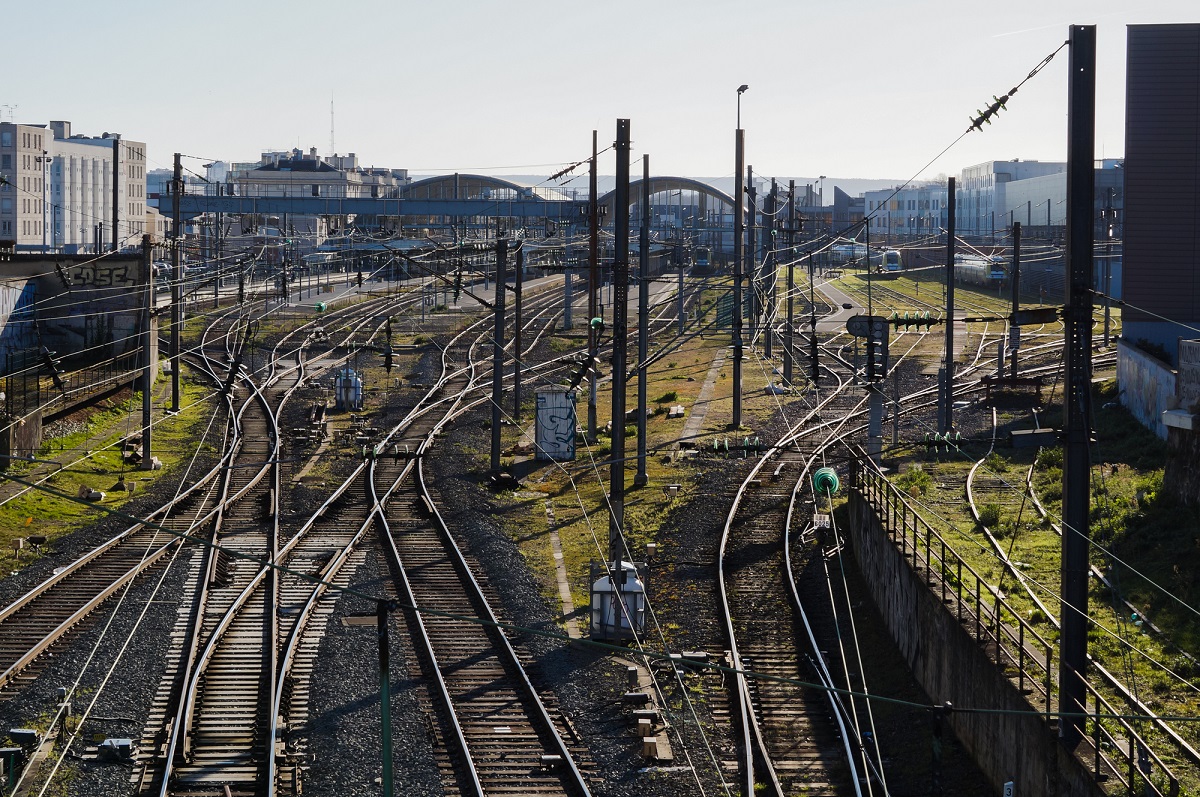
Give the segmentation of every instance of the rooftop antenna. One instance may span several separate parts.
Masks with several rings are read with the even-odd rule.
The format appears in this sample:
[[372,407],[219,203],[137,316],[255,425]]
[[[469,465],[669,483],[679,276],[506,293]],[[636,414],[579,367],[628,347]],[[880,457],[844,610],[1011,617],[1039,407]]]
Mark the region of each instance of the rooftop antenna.
[[19,106],[15,104],[0,104],[0,122],[4,122],[6,116],[8,122],[15,122],[15,111]]
[[334,132],[334,100],[331,94],[330,113],[330,157],[336,155]]

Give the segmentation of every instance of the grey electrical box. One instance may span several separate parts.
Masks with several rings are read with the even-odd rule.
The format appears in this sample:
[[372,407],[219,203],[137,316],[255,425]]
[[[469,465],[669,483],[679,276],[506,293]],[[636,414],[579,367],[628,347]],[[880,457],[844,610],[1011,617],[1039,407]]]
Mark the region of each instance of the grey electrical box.
[[33,729],[19,728],[15,728],[9,730],[9,736],[13,743],[23,748],[31,748],[36,746],[39,742],[39,732]]

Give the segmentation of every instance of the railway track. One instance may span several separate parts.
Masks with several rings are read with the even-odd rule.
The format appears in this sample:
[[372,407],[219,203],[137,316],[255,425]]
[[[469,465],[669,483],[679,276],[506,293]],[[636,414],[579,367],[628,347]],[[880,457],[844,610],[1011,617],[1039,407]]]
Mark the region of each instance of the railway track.
[[[179,547],[175,541],[210,534],[216,547],[179,565],[189,568],[192,602],[176,632],[168,668],[143,740],[134,779],[140,793],[179,794],[253,794],[297,792],[301,786],[307,691],[314,653],[313,634],[306,632],[332,605],[322,590],[312,590],[310,578],[346,585],[346,563],[361,561],[363,541],[383,524],[417,515],[434,501],[422,485],[420,503],[412,503],[420,473],[419,460],[377,458],[379,477],[371,480],[389,491],[387,514],[365,493],[365,463],[294,536],[285,535],[280,525],[279,413],[284,402],[307,378],[302,350],[318,341],[293,329],[306,340],[290,349],[279,342],[263,365],[252,371],[241,364],[249,337],[242,323],[228,317],[212,328],[194,367],[204,367],[215,386],[227,385],[228,449],[205,483],[191,488],[192,504],[175,506],[175,513],[139,526],[140,533],[178,536],[162,547],[191,554],[193,546]],[[488,684],[502,670],[511,681],[492,697],[495,712],[505,705],[502,726],[511,734],[490,752],[475,739],[470,753],[508,764],[478,767],[487,792],[538,778],[538,793],[586,794],[585,766],[575,763],[585,753],[581,742],[550,702],[534,691],[517,655],[502,633],[494,629],[474,645],[477,654],[491,656],[497,671],[484,674]],[[389,436],[388,445],[424,449],[452,407],[431,395],[422,400],[426,410],[409,415],[408,425]],[[468,718],[463,724],[481,729],[497,719],[466,702],[456,709]],[[481,586],[472,611],[495,622],[486,585]],[[437,391],[462,398],[468,388],[444,376]],[[526,352],[553,322],[553,314],[533,310],[540,326]],[[368,339],[372,331],[346,313],[346,342],[360,327]],[[113,579],[98,569],[92,571],[102,588],[119,589]],[[459,767],[451,779],[463,794],[472,792]],[[543,372],[575,366],[570,358],[539,366]],[[356,314],[378,319],[383,302]],[[322,318],[327,332],[338,328],[331,313]],[[309,361],[334,362],[326,356],[310,356]],[[443,522],[439,534],[453,545]],[[470,565],[460,563],[459,570],[471,575]],[[665,313],[655,325],[672,323]],[[282,365],[295,355],[296,366]],[[430,423],[429,435],[419,424]]]
[[[868,400],[850,384],[855,365],[832,350],[837,342],[826,344],[826,363],[838,370],[840,386],[798,423],[754,466],[735,498],[722,541],[720,584],[733,666],[765,674],[768,678],[739,678],[733,690],[741,745],[740,784],[744,793],[860,794],[874,786],[887,790],[881,754],[869,729],[872,712],[864,699],[835,694],[835,690],[861,691],[863,674],[856,668],[855,653],[841,648],[853,634],[844,588],[829,565],[842,554],[837,536],[821,530],[815,515],[820,498],[810,483],[812,471],[830,451],[839,457],[844,442],[867,432],[863,417]],[[898,397],[892,411],[912,418],[932,407],[936,386]],[[974,374],[980,366],[965,366],[955,395],[967,396],[983,388]],[[893,358],[889,367],[895,369],[916,350],[925,333],[916,334],[913,344]],[[795,681],[820,684],[822,689],[799,688]]]
[[405,612],[414,646],[412,666],[424,674],[429,714],[437,718],[438,757],[447,793],[470,794],[588,794],[588,787],[575,759],[582,751],[569,748],[542,698],[538,695],[505,633],[494,624],[498,621],[480,582],[459,549],[423,481],[422,460],[438,428],[446,423],[478,376],[471,365],[456,372],[441,388],[450,407],[444,414],[424,413],[392,446],[416,446],[414,459],[379,457],[371,464],[372,488],[384,508],[380,525],[398,599],[419,611]]
[[[741,746],[741,787],[744,793],[836,795],[852,793],[859,777],[849,738],[834,717],[827,694],[797,686],[794,682],[814,682],[815,673],[808,663],[822,654],[799,644],[806,619],[790,597],[789,550],[784,540],[792,499],[800,485],[783,474],[786,469],[793,474],[829,435],[824,417],[848,419],[864,406],[864,399],[840,376],[841,385],[793,426],[793,431],[755,464],[736,495],[725,526],[718,558],[718,581],[732,665],[740,672],[748,670],[774,677],[752,679],[739,674],[733,685],[738,720],[734,725]],[[821,552],[811,545],[799,545],[794,553],[805,561]]]
[[[367,496],[363,483],[364,465],[360,465],[325,506],[286,544],[278,537],[278,511],[267,517],[231,517],[233,534],[246,535],[251,547],[240,550],[227,581],[210,586],[205,602],[205,623],[195,637],[208,640],[196,655],[195,671],[182,681],[175,724],[158,752],[161,770],[142,778],[142,792],[177,795],[216,793],[227,786],[234,795],[298,793],[302,782],[302,751],[308,672],[305,668],[306,624],[320,605],[325,589],[320,583],[339,576],[377,522],[375,496]],[[379,449],[415,451],[426,442],[424,423],[434,424],[449,409],[434,398],[443,392],[456,397],[470,385],[450,382],[447,372]],[[243,500],[233,506],[254,507],[278,491],[277,479],[260,499]],[[220,546],[225,550],[235,537]]]

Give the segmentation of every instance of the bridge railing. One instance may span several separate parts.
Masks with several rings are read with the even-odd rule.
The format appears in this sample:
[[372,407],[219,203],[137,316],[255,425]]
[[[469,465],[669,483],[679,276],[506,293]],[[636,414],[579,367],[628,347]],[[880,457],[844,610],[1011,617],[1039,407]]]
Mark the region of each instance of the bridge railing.
[[[954,614],[959,623],[987,653],[1004,676],[1015,682],[1019,691],[1049,723],[1053,718],[1053,703],[1059,690],[1054,657],[1055,645],[1005,599],[1000,590],[986,581],[920,514],[903,493],[864,456],[853,463],[851,485],[874,512],[892,543],[896,546],[912,569]],[[1079,754],[1108,792],[1178,797],[1180,786],[1178,778],[1128,717],[1142,712],[1134,707],[1119,711],[1084,677],[1084,686],[1093,711],[1084,718],[1083,734],[1091,750]],[[1168,758],[1179,760],[1173,752]]]

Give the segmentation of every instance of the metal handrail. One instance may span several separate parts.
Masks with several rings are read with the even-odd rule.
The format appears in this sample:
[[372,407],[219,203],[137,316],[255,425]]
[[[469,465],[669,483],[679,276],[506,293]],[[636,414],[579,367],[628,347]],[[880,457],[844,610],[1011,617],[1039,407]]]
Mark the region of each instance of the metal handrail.
[[[932,588],[940,583],[943,602],[947,602],[946,585],[953,585],[957,619],[962,623],[964,609],[968,615],[967,630],[972,615],[975,623],[974,637],[981,643],[986,640],[995,643],[997,665],[1005,659],[1017,665],[1020,691],[1024,694],[1025,676],[1045,697],[1045,719],[1050,720],[1053,691],[1059,687],[1053,669],[1053,646],[980,575],[911,505],[901,491],[866,459],[861,458],[854,487],[873,510],[895,543],[897,535],[902,554],[908,562],[911,549],[911,567],[919,576],[923,565],[927,584]],[[1130,789],[1136,772],[1141,772],[1134,751],[1143,749],[1166,775],[1169,788],[1165,795],[1143,772],[1142,779],[1157,794],[1172,797],[1178,793],[1178,779],[1127,720],[1116,720],[1132,741],[1125,750],[1095,718],[1085,718],[1098,726],[1093,735],[1106,737],[1114,749],[1121,750],[1130,775],[1128,781],[1120,775],[1122,768],[1109,763],[1106,771],[1101,770],[1101,759],[1108,759],[1097,749],[1094,769],[1097,776],[1114,772]],[[1040,664],[1039,657],[1026,649],[1030,637],[1044,653],[1045,668],[1027,669],[1026,662]],[[1119,715],[1085,678],[1085,690],[1092,694],[1096,704],[1104,706],[1109,714]],[[974,589],[964,594],[963,570],[975,580]],[[908,537],[910,519],[912,523],[912,540]],[[989,592],[987,602],[981,596]],[[923,539],[918,524],[924,528]],[[974,595],[974,608],[969,602]]]

